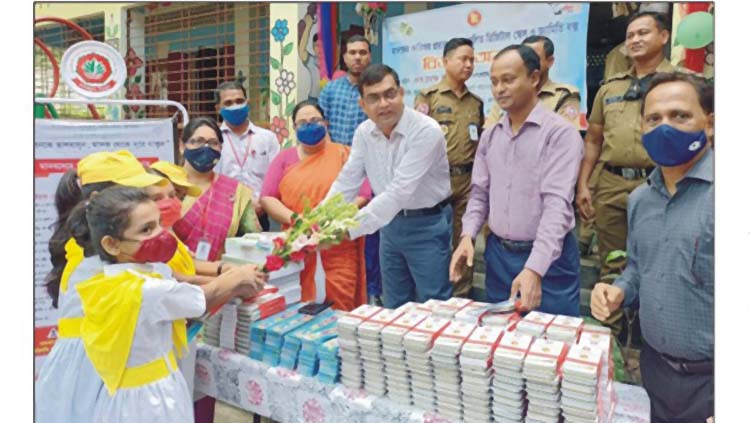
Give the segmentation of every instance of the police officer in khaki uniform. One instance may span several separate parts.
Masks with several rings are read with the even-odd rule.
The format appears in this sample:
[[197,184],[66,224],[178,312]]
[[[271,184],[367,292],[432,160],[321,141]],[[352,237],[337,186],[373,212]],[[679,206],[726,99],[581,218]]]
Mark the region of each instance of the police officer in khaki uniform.
[[[654,166],[641,142],[641,110],[642,96],[654,72],[673,72],[674,68],[664,56],[663,49],[669,39],[665,16],[654,12],[640,12],[632,17],[627,27],[626,46],[634,65],[628,71],[616,74],[606,81],[597,93],[589,120],[589,128],[585,138],[586,149],[580,172],[576,202],[583,218],[594,221],[594,226],[597,233],[602,277],[612,270],[606,264],[607,257],[612,250],[625,250],[627,229],[626,213],[628,196],[635,188],[643,183]],[[588,183],[595,168],[601,169],[592,199]]]
[[[474,158],[484,118],[482,99],[469,91],[465,83],[472,75],[474,68],[474,53],[472,40],[464,38],[453,38],[446,43],[443,54],[443,65],[445,69],[445,75],[439,83],[420,91],[415,100],[415,109],[435,119],[440,125],[447,141],[447,154],[450,167],[453,215],[453,247],[457,247],[461,231],[461,221],[467,205],[471,187],[471,177]],[[471,291],[473,276],[472,268],[467,267],[460,280],[454,284],[454,296],[468,297]]]
[[[580,103],[581,97],[578,89],[572,85],[555,82],[549,79],[549,72],[555,61],[554,52],[554,44],[550,39],[544,36],[530,36],[523,40],[523,44],[532,48],[540,58],[541,73],[540,86],[538,96],[542,104],[550,110],[557,112],[573,124],[580,131]],[[499,121],[503,113],[495,102],[485,122],[484,129],[489,128]]]

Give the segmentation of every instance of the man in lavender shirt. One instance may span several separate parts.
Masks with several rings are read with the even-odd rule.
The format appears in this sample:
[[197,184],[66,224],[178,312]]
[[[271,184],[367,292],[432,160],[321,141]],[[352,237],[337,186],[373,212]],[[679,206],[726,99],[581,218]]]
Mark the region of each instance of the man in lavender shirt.
[[499,106],[507,112],[498,123],[483,132],[477,151],[472,176],[472,188],[467,209],[462,221],[462,238],[451,259],[451,280],[459,279],[463,265],[472,266],[474,252],[473,241],[487,219],[492,233],[488,236],[485,254],[486,265],[486,289],[488,302],[497,302],[520,295],[521,307],[526,310],[538,309],[544,312],[578,316],[579,312],[579,254],[573,230],[575,225],[572,204],[576,180],[583,153],[583,142],[576,129],[562,117],[544,107],[537,98],[537,86],[540,80],[540,59],[533,49],[524,45],[512,45],[500,51],[493,60],[490,72],[493,94]]

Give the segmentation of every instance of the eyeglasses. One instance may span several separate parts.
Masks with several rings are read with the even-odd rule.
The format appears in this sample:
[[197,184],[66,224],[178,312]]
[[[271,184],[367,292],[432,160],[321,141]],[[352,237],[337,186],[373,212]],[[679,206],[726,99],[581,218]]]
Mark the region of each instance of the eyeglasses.
[[369,94],[365,96],[364,101],[367,105],[372,106],[378,104],[383,97],[388,101],[393,100],[398,97],[399,93],[399,89],[394,87],[387,90],[381,94]]
[[320,124],[325,121],[325,119],[321,117],[315,117],[308,120],[300,120],[296,122],[295,122],[294,126],[295,128],[299,128],[301,126],[308,124]]
[[212,139],[206,140],[202,138],[192,139],[187,140],[186,144],[192,148],[200,148],[208,144],[209,147],[214,148],[221,148],[221,142],[217,139]]

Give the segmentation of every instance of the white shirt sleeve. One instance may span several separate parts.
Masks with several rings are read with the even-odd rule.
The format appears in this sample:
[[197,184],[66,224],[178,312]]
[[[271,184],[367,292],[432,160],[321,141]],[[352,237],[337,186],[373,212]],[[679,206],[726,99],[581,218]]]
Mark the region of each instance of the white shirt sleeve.
[[172,280],[147,277],[143,285],[142,311],[144,318],[154,322],[171,321],[186,318],[194,318],[199,317],[206,311],[206,301],[204,293],[200,287],[187,283],[182,283]]
[[366,175],[365,164],[365,141],[359,126],[355,132],[351,149],[350,154],[347,160],[323,201],[325,201],[338,193],[342,193],[346,202],[353,202],[356,198]]
[[256,168],[251,170],[254,174],[253,183],[251,187],[253,190],[253,199],[259,199],[262,188],[263,181],[270,165],[273,160],[280,151],[280,145],[277,140],[275,135],[269,131],[265,131],[260,135],[264,135],[263,140],[263,149],[266,153],[264,159],[256,164]]
[[382,193],[378,193],[368,205],[359,211],[357,215],[360,225],[349,232],[352,239],[373,233],[390,222],[403,207],[404,201],[414,195],[427,172],[445,153],[445,140],[440,128],[429,126],[420,129],[414,134],[407,135],[407,139],[401,141],[409,144],[394,173],[394,177]]

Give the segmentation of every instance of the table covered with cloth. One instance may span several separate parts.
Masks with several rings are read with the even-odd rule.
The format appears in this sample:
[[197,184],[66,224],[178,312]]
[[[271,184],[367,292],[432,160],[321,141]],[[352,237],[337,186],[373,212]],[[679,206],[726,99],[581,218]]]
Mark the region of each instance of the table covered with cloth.
[[[201,343],[198,347],[195,371],[195,397],[205,396],[202,407],[196,407],[196,423],[211,423],[213,419],[213,403],[212,398],[283,423],[352,423],[356,422],[377,423],[401,423],[405,422],[422,423],[449,423],[450,421],[430,412],[421,411],[413,407],[401,406],[383,397],[369,395],[362,390],[350,389],[340,384],[330,385],[322,383],[316,378],[303,376],[294,371],[268,365],[237,353]],[[650,405],[648,396],[642,387],[614,382],[617,401],[613,423],[646,423],[650,421]]]

